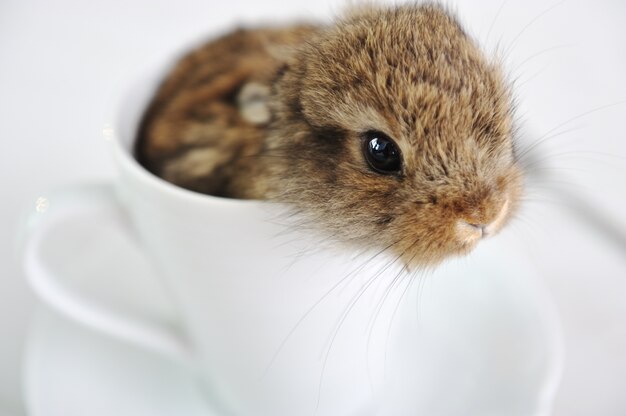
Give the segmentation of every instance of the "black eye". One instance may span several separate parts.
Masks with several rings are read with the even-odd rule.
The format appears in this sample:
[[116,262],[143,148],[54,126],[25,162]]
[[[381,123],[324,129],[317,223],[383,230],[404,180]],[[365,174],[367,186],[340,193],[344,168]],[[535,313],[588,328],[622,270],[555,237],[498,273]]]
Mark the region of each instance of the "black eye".
[[382,133],[377,131],[370,131],[364,134],[363,146],[363,150],[365,158],[372,169],[378,173],[387,174],[391,174],[399,172],[401,165],[401,154],[395,143],[389,137]]

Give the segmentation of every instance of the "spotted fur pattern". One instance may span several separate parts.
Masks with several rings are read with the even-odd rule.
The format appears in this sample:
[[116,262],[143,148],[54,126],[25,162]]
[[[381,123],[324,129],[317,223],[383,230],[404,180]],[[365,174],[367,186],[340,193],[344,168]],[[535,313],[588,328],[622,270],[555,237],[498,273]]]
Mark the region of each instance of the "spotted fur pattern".
[[240,111],[237,101],[244,86],[253,83],[269,86],[282,64],[276,57],[283,50],[295,47],[316,31],[315,27],[304,25],[280,29],[239,30],[197,48],[181,59],[170,72],[159,88],[144,117],[137,142],[136,157],[148,170],[170,182],[191,190],[214,195],[237,198],[263,198],[265,191],[262,168],[257,157],[268,134],[267,123],[255,123],[247,121]]

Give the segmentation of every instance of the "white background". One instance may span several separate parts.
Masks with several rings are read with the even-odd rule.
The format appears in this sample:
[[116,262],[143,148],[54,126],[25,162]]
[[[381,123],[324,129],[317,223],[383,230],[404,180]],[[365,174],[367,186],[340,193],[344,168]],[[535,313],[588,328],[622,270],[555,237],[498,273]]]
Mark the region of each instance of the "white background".
[[[470,33],[490,48],[499,43],[506,56],[505,65],[512,78],[518,78],[519,113],[531,138],[548,132],[563,133],[546,141],[539,152],[551,169],[536,172],[552,176],[541,181],[589,204],[597,222],[585,225],[593,217],[578,214],[566,207],[550,189],[536,187],[530,190],[528,207],[514,226],[550,287],[563,320],[567,357],[563,382],[554,413],[565,416],[586,415],[626,415],[626,301],[626,139],[625,135],[626,91],[626,1],[459,0],[446,2],[458,11]],[[6,0],[0,1],[0,345],[0,408],[11,414],[21,414],[20,367],[27,328],[36,303],[26,286],[14,249],[21,214],[34,209],[35,200],[49,190],[66,184],[111,178],[115,174],[100,134],[106,121],[108,96],[115,93],[119,81],[152,63],[156,63],[188,43],[232,27],[237,22],[263,22],[293,18],[323,18],[341,9],[341,2],[271,1],[262,2],[231,0],[226,2],[191,0],[26,1]]]

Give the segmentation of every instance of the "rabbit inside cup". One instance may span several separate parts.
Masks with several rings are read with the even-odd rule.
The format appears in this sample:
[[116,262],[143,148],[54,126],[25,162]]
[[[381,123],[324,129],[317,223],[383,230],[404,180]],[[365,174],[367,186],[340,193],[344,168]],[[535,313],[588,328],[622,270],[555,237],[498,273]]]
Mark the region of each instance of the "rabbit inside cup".
[[353,10],[335,23],[325,26],[298,25],[292,27],[239,30],[198,48],[180,60],[163,81],[145,115],[137,143],[137,158],[146,168],[166,180],[189,189],[218,196],[272,200],[290,205],[310,223],[338,241],[365,249],[387,250],[408,267],[433,266],[448,256],[468,253],[481,238],[498,232],[516,210],[523,187],[523,173],[515,154],[511,93],[498,64],[487,59],[453,16],[439,5],[370,6]]

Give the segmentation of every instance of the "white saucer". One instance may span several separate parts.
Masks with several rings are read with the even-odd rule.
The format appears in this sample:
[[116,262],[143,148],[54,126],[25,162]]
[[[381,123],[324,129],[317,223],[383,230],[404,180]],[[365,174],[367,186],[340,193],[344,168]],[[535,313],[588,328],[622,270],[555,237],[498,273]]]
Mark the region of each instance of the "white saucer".
[[[547,416],[549,412],[560,368],[558,343],[540,289],[534,288],[532,274],[524,269],[522,264],[513,263],[511,274],[502,279],[493,270],[494,261],[485,262],[484,279],[468,279],[461,272],[431,280],[422,290],[419,315],[429,319],[420,319],[419,330],[406,333],[388,346],[400,360],[389,359],[387,376],[390,386],[381,415],[408,415],[407,409],[422,409],[418,414],[456,416],[468,408],[477,410],[467,415]],[[24,388],[29,416],[223,416],[213,411],[190,374],[185,369],[157,355],[89,329],[42,306],[33,321],[25,355]],[[476,256],[491,256],[497,247],[493,245],[485,250],[477,250]],[[418,318],[415,313],[399,314],[409,320]],[[440,284],[446,288],[447,297],[433,296],[442,292]]]
[[[552,304],[535,272],[514,244],[514,235],[504,233],[496,240],[484,241],[470,258],[460,259],[440,268],[436,278],[425,278],[419,292],[402,303],[404,310],[388,325],[414,329],[393,337],[385,347],[391,352],[385,363],[385,383],[381,386],[377,409],[382,416],[417,414],[445,416],[472,415],[547,416],[560,372],[560,337]],[[24,374],[26,407],[30,416],[224,416],[213,411],[189,372],[183,367],[148,351],[94,330],[42,307],[33,322],[25,356]],[[66,278],[72,289],[123,312],[177,325],[166,291],[153,276],[153,267],[139,252],[129,237],[102,221],[86,228],[84,223],[62,227],[60,243],[48,247],[48,267]],[[53,261],[69,254],[82,253],[70,262]]]
[[24,370],[24,388],[28,414],[36,416],[217,416],[204,400],[191,377],[181,368],[155,355],[95,332],[68,320],[45,308],[40,308],[33,322],[26,350]]

